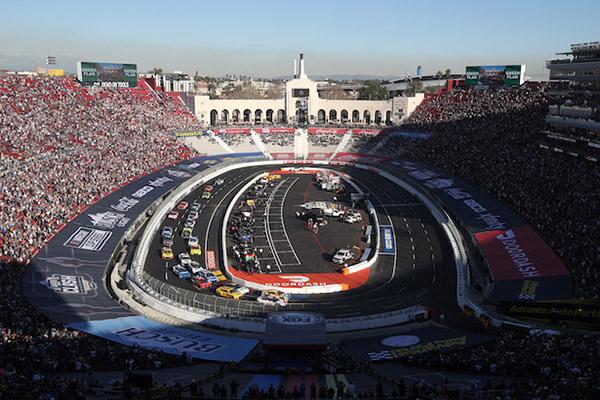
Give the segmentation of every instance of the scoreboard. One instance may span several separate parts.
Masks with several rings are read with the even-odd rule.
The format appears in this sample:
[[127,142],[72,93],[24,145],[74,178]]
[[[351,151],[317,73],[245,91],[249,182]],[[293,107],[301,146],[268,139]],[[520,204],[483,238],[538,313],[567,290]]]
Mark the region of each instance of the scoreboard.
[[465,86],[486,86],[490,87],[511,86],[520,86],[524,81],[525,65],[508,65],[504,66],[466,66],[466,73]]
[[81,61],[77,63],[77,77],[80,82],[85,85],[92,85],[104,87],[125,88],[137,87],[137,64],[131,64],[110,63],[90,62],[83,62]]

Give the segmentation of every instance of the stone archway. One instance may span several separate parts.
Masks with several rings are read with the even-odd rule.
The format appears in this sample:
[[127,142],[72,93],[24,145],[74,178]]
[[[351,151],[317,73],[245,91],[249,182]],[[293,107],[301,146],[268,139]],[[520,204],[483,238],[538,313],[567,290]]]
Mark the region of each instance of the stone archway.
[[217,110],[214,110],[214,109],[210,111],[210,125],[212,126],[216,126],[218,122],[218,114]]
[[344,123],[348,122],[349,118],[348,117],[348,111],[344,109],[343,109],[340,114],[340,118],[342,123]]
[[281,109],[280,108],[277,112],[277,123],[284,124],[282,123],[286,123],[286,117],[285,110]]
[[352,123],[356,123],[360,122],[360,112],[357,110],[353,110],[352,115]]
[[321,109],[317,111],[317,123],[320,124],[325,124],[326,118],[325,110]]
[[256,109],[254,115],[254,123],[256,124],[260,124],[262,121],[262,114],[263,114],[262,110],[258,109]]
[[270,123],[271,123],[275,122],[273,120],[274,111],[271,109],[267,109],[266,112],[266,121]]
[[363,121],[367,124],[371,124],[371,115],[370,111],[366,110],[365,110],[363,114]]
[[249,124],[251,117],[251,111],[249,109],[245,109],[243,113],[243,122],[248,122]]
[[227,110],[222,110],[221,113],[221,122],[227,124],[230,122],[229,119],[229,111]]
[[232,112],[232,122],[235,123],[239,123],[240,121],[240,111],[238,109],[234,109]]
[[375,116],[375,124],[381,124],[382,120],[382,116],[381,111],[377,110],[376,109]]
[[337,118],[337,111],[333,109],[329,111],[329,121],[332,122],[336,122]]

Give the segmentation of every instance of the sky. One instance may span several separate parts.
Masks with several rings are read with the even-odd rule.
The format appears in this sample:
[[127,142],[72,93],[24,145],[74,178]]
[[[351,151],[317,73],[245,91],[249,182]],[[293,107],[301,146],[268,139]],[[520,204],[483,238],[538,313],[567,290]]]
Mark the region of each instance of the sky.
[[0,15],[0,68],[31,69],[44,63],[47,55],[56,55],[59,68],[74,72],[76,61],[136,63],[140,72],[159,67],[166,71],[180,71],[215,76],[238,74],[262,78],[289,76],[293,71],[293,60],[299,52],[305,53],[306,71],[309,76],[362,75],[397,77],[414,74],[418,65],[422,66],[423,74],[435,74],[438,70],[464,73],[466,65],[527,64],[526,74],[534,79],[548,79],[545,60],[552,58],[556,52],[568,51],[570,43],[600,41],[600,1],[596,0],[520,0],[487,1],[319,0],[231,0],[208,1],[103,0],[99,1],[27,0],[2,0]]

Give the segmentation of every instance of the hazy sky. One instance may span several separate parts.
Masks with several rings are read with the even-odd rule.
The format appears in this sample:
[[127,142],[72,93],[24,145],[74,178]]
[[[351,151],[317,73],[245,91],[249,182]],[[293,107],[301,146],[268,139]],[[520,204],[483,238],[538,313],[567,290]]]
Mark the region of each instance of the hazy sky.
[[94,1],[30,0],[3,0],[0,4],[0,68],[30,68],[43,63],[48,53],[58,56],[59,67],[74,72],[76,60],[137,63],[139,72],[160,66],[167,71],[179,70],[206,75],[244,74],[259,77],[291,75],[293,59],[300,50],[305,53],[307,74],[311,75],[360,74],[395,76],[414,74],[417,65],[422,65],[424,75],[448,68],[456,72],[464,72],[464,65],[527,64],[527,74],[536,78],[548,78],[543,64],[556,52],[568,50],[570,42],[600,41],[600,0],[541,1],[533,0],[472,1],[330,0],[164,1],[106,0]]

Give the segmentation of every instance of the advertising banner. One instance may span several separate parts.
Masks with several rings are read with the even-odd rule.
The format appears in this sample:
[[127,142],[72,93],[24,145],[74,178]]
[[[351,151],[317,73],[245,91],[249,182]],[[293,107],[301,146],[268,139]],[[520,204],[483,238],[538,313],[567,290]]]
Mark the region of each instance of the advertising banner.
[[334,128],[307,128],[308,134],[344,134],[348,132],[348,130],[346,129]]
[[381,361],[392,360],[434,351],[444,352],[457,350],[462,348],[471,347],[492,340],[493,336],[481,335],[443,327],[431,326],[431,327],[418,329],[390,335],[367,338],[343,340],[341,345],[359,359],[376,362]]
[[475,238],[490,267],[492,279],[496,281],[565,275],[569,272],[563,263],[535,231],[529,225],[525,225],[506,230],[494,230],[476,233]]
[[494,283],[488,299],[494,301],[522,301],[563,299],[571,297],[573,288],[570,275],[564,264],[538,233],[523,219],[502,203],[461,180],[429,167],[408,160],[394,160],[387,164],[394,172],[403,174],[426,190],[442,204],[445,210],[472,238],[474,243],[479,249],[487,264]]
[[381,253],[386,254],[395,254],[395,245],[396,241],[394,235],[394,231],[392,227],[388,225],[380,225],[381,235]]
[[144,348],[156,350],[171,354],[180,355],[184,353],[194,358],[208,360],[231,362],[240,362],[256,345],[259,340],[220,335],[199,330],[186,329],[165,324],[139,316],[126,317],[95,321],[80,322],[68,324],[70,328],[79,330],[128,346],[139,346]]

